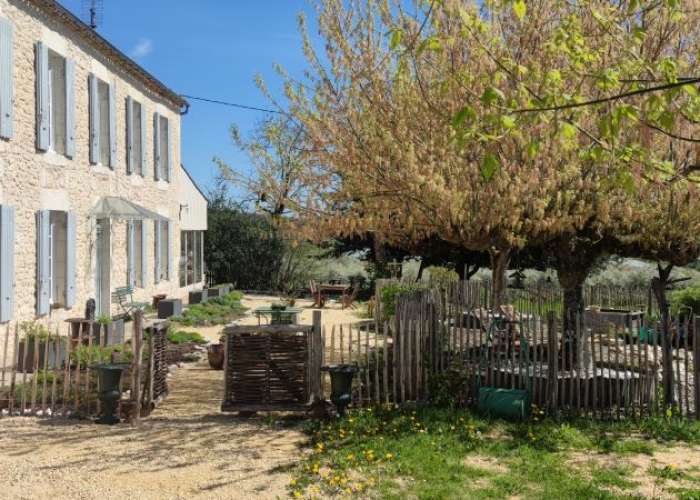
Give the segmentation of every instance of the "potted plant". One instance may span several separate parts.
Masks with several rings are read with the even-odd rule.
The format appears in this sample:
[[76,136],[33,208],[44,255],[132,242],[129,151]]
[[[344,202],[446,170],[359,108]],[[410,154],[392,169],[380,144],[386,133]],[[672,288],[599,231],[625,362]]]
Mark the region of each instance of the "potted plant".
[[[23,335],[23,339],[19,341],[17,356],[17,370],[25,372],[33,372],[35,366],[38,366],[40,370],[46,369],[53,369],[62,366],[66,357],[66,351],[64,342],[58,337],[53,337],[49,339],[49,331],[45,326],[35,321],[25,321],[20,323],[19,328]],[[48,360],[45,358],[48,350]],[[34,351],[38,348],[38,352]]]

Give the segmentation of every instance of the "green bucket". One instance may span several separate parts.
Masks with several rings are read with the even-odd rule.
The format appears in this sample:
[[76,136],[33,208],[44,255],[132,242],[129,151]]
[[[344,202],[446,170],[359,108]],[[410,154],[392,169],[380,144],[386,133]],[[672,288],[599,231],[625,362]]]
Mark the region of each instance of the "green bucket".
[[[531,392],[529,370],[527,366],[523,367],[523,359],[527,359],[529,365],[529,347],[526,337],[521,337],[521,351],[519,355],[519,361],[518,374],[523,378],[523,368],[525,369],[525,377],[527,388],[521,389],[486,387],[481,387],[481,362],[477,384],[478,389],[477,396],[477,411],[485,415],[512,420],[525,420],[529,418],[531,413]],[[507,323],[521,323],[517,321],[503,322],[492,321],[487,336],[487,345],[493,341],[494,329]],[[488,348],[482,348],[481,356],[483,361],[490,357]]]
[[480,387],[478,393],[478,399],[477,408],[480,413],[491,416],[511,420],[524,420],[528,419],[531,413],[531,404],[530,391],[526,389],[509,389],[489,387]]
[[656,344],[655,335],[655,330],[651,327],[645,326],[641,326],[639,332],[638,339],[639,343],[652,344]]

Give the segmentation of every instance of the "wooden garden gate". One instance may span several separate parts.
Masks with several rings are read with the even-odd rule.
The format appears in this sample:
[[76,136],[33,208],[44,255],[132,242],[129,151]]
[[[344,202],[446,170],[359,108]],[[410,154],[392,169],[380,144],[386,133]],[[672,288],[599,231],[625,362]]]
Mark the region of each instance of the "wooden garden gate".
[[314,400],[321,399],[321,366],[323,362],[323,345],[321,335],[321,311],[314,311],[313,325],[236,325],[225,328],[224,393],[221,411],[305,411]]

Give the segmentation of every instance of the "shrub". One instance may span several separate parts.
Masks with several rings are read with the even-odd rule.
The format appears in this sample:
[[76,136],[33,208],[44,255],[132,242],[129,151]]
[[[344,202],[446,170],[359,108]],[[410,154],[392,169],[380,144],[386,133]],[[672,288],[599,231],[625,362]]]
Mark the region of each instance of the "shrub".
[[386,320],[390,317],[395,315],[396,301],[399,296],[419,290],[420,286],[413,283],[397,283],[391,283],[385,286],[381,290],[381,299],[382,312],[384,316],[382,320]]
[[212,299],[204,303],[190,305],[181,316],[174,316],[169,319],[174,322],[187,326],[198,326],[223,324],[227,323],[243,314],[246,309],[240,302],[243,295],[240,291],[234,291],[225,296]]
[[176,330],[172,328],[168,330],[167,339],[170,343],[175,344],[194,343],[199,344],[203,344],[207,342],[201,334],[197,332],[189,332],[180,330]]
[[673,314],[687,313],[690,308],[695,315],[700,314],[700,286],[692,286],[672,292],[670,298],[671,306],[671,310]]
[[426,269],[428,273],[428,284],[430,288],[437,288],[443,290],[448,290],[453,283],[459,281],[459,276],[457,272],[450,268],[437,266],[431,266]]
[[28,341],[32,340],[36,337],[39,337],[40,340],[44,340],[48,338],[49,332],[47,328],[43,325],[35,321],[22,321],[19,326],[20,331],[24,334],[24,338]]

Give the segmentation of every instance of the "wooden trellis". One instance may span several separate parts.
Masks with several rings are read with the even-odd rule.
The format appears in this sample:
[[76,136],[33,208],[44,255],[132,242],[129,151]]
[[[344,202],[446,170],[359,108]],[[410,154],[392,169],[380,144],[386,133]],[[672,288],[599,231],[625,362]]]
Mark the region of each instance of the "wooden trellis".
[[314,311],[313,325],[230,326],[225,329],[224,396],[221,411],[305,411],[311,402],[321,398],[321,367],[323,360],[323,345],[321,337],[321,311]]

